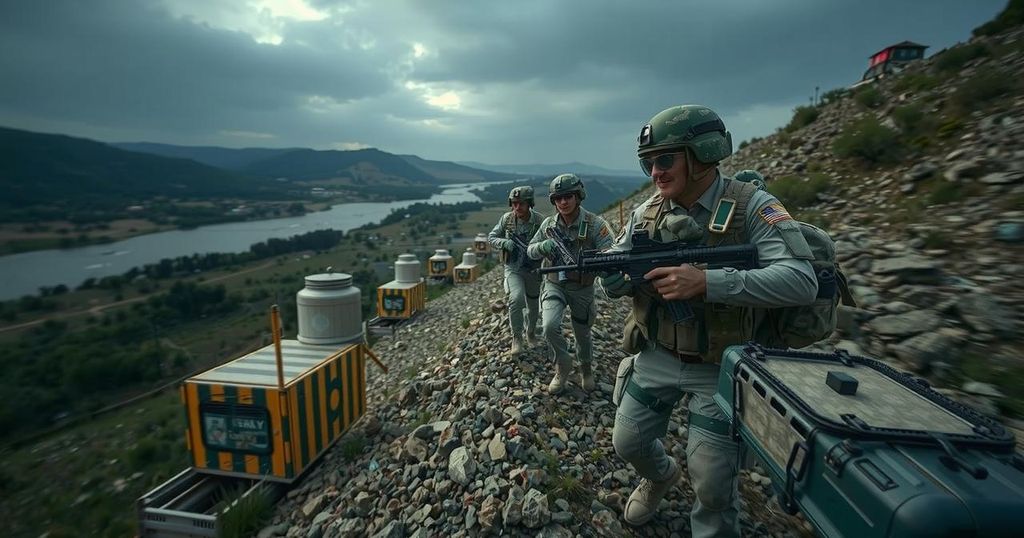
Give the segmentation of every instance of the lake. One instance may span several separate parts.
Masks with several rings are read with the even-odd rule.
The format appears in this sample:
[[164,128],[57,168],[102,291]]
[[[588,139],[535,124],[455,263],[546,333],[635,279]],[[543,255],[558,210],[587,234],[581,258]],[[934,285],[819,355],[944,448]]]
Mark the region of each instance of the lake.
[[214,252],[244,252],[253,244],[272,238],[283,238],[323,229],[347,231],[366,224],[377,223],[393,210],[421,202],[449,204],[481,200],[471,191],[487,183],[445,185],[441,192],[427,199],[384,202],[337,204],[328,210],[295,217],[211,225],[189,230],[177,230],[139,236],[121,241],[70,249],[36,251],[0,257],[0,301],[37,293],[40,287],[64,284],[73,289],[87,279],[121,274],[134,267],[157,262],[161,259]]

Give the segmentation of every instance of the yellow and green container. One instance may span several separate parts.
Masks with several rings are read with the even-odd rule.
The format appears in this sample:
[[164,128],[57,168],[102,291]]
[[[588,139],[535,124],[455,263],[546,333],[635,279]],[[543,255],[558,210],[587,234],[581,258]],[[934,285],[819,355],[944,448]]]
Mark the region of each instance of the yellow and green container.
[[187,379],[180,389],[187,420],[186,438],[192,465],[198,472],[286,482],[293,481],[314,463],[366,411],[365,351],[361,342],[340,345],[313,345],[294,340],[281,340],[282,374],[279,378],[273,344]]
[[377,291],[377,315],[383,319],[408,319],[425,308],[426,296],[426,283],[421,279],[417,282],[403,282],[393,281],[379,287]]

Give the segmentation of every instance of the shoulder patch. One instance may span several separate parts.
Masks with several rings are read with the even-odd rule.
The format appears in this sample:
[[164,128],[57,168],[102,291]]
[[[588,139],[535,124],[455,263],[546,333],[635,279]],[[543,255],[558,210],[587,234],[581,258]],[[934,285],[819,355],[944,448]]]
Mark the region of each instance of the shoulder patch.
[[769,224],[772,225],[788,220],[793,220],[791,216],[785,208],[779,203],[771,203],[759,211],[760,217]]

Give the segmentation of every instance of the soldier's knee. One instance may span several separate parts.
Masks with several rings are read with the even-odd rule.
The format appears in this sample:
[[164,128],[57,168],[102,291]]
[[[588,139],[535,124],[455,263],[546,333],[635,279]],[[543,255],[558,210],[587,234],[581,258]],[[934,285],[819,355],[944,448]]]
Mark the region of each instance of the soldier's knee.
[[635,421],[621,414],[617,414],[613,432],[612,442],[616,453],[619,457],[628,462],[634,461],[643,457],[644,453],[643,446],[638,426]]
[[687,461],[693,489],[702,506],[710,511],[723,511],[728,509],[733,501],[737,472],[735,453],[712,445],[701,439],[691,439],[692,446],[687,447]]

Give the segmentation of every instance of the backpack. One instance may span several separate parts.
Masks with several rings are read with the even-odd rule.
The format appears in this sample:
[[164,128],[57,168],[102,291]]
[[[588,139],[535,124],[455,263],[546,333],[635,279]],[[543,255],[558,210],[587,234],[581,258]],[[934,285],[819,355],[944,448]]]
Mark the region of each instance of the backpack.
[[818,284],[818,293],[812,304],[768,309],[765,317],[758,329],[759,335],[764,335],[764,339],[774,345],[782,345],[794,348],[802,348],[829,337],[837,326],[837,312],[840,302],[849,306],[857,306],[850,292],[846,277],[837,262],[835,244],[827,232],[808,223],[797,221],[801,234],[810,248],[813,256],[811,262]]
[[[850,306],[857,306],[850,291],[847,280],[836,258],[835,243],[827,232],[813,225],[794,219],[804,240],[810,248],[812,257],[810,261],[818,283],[818,292],[815,300],[807,305],[762,309],[765,313],[755,330],[755,341],[771,346],[801,348],[830,337],[837,325],[837,311],[840,303]],[[743,207],[747,207],[755,191],[759,189],[764,190],[764,186],[746,182],[740,179],[735,187],[727,188],[725,196],[746,196]],[[754,187],[742,187],[743,182]]]

